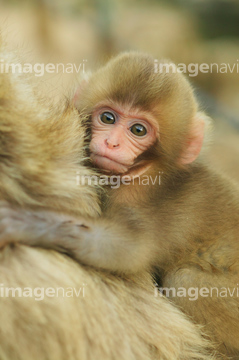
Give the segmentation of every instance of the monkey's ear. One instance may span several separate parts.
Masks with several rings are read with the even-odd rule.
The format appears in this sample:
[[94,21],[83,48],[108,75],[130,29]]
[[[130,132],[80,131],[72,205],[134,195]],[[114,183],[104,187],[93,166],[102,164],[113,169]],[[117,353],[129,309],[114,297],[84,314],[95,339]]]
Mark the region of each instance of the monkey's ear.
[[207,121],[207,117],[203,114],[201,113],[197,113],[193,121],[189,135],[185,147],[181,156],[179,162],[184,165],[192,163],[198,157],[200,152],[202,148],[204,137],[205,121]]
[[89,80],[90,76],[91,78],[91,72],[90,74],[89,72],[84,74],[84,77],[81,78],[80,81],[79,85],[78,85],[73,98],[73,103],[77,108],[78,100],[83,92],[85,91],[83,90],[87,87]]

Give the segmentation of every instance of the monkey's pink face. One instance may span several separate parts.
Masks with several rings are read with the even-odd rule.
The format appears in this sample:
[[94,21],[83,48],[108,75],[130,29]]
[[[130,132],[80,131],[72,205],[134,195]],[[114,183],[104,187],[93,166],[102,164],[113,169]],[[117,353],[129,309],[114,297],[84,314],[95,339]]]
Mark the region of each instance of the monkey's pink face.
[[140,166],[140,163],[136,162],[137,157],[148,149],[156,140],[159,135],[159,131],[157,121],[151,117],[152,115],[142,112],[136,111],[126,107],[123,109],[114,105],[114,108],[110,106],[99,105],[93,113],[92,116],[92,137],[90,145],[91,158],[94,164],[101,169],[116,174],[124,174],[130,171],[135,165]]

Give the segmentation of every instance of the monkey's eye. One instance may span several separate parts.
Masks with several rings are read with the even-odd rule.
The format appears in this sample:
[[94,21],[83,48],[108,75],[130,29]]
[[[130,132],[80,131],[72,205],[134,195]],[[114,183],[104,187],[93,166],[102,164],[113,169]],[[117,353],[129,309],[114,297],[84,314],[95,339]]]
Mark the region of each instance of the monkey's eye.
[[100,115],[100,119],[103,123],[108,124],[114,124],[115,122],[115,118],[114,114],[113,114],[110,112],[104,112]]
[[134,135],[139,136],[143,136],[147,134],[147,130],[146,129],[143,125],[139,124],[137,124],[133,125],[130,129],[130,130]]

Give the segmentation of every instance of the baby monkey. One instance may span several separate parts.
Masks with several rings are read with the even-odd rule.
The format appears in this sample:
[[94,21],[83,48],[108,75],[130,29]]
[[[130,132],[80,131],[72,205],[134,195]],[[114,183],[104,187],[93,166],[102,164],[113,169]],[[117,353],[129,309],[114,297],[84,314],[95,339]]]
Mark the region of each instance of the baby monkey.
[[[239,261],[239,192],[235,185],[206,165],[206,161],[198,158],[202,148],[207,117],[200,113],[190,84],[174,65],[163,62],[156,72],[154,59],[147,55],[133,52],[118,55],[81,85],[75,97],[75,103],[81,114],[86,117],[91,136],[89,141],[90,157],[93,164],[102,174],[119,175],[122,184],[117,189],[107,188],[107,196],[102,200],[103,216],[96,219],[75,219],[69,216],[52,212],[17,210],[3,205],[0,211],[0,239],[2,243],[17,242],[64,251],[82,263],[122,274],[128,274],[158,268],[164,288],[171,288],[172,300],[177,304],[198,323],[204,324],[207,333],[218,345],[218,349],[228,357],[239,359],[239,303],[237,292]],[[194,302],[190,296],[191,289],[198,289],[198,298]],[[160,183],[153,180],[160,175]]]

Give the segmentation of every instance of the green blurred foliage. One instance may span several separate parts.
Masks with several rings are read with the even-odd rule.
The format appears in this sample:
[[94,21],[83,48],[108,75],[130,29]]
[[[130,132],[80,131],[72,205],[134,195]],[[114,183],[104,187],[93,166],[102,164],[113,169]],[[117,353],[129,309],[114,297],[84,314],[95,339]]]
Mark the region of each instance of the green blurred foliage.
[[203,36],[211,39],[221,37],[226,38],[231,37],[235,38],[239,37],[239,2],[232,0],[209,0],[207,1],[190,1],[190,7],[192,12],[197,16],[200,30]]

